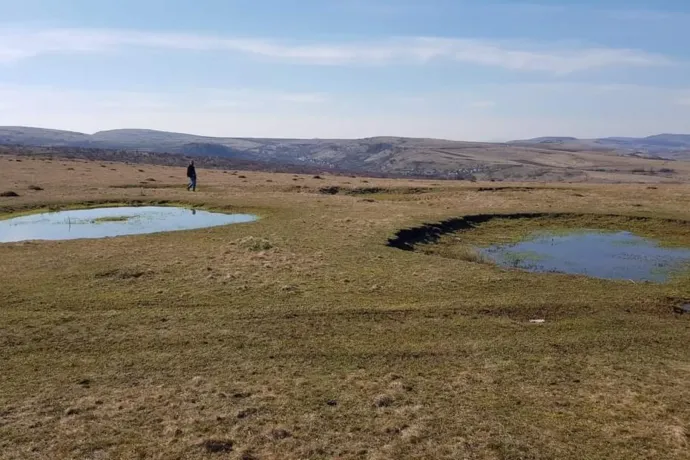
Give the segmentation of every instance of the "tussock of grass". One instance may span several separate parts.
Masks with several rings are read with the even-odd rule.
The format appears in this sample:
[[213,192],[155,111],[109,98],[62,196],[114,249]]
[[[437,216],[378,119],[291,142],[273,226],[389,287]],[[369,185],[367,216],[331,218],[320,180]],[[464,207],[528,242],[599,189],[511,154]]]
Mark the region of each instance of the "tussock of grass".
[[466,247],[458,249],[455,253],[457,258],[468,262],[477,263],[490,263],[490,260],[482,254],[477,250],[473,248],[468,248]]
[[266,251],[272,249],[274,246],[270,241],[264,238],[260,238],[251,236],[247,236],[235,242],[237,245],[245,250],[258,252],[259,251]]

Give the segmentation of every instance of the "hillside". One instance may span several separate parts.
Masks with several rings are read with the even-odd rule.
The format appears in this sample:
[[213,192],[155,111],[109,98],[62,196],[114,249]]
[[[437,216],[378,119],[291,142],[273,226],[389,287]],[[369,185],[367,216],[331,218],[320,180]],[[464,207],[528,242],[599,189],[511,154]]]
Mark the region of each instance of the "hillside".
[[[631,145],[656,145],[670,159],[690,158],[690,136],[663,135],[642,139],[611,138],[591,141],[565,137],[552,137],[506,143],[489,143],[394,137],[378,137],[362,139],[304,139],[224,138],[148,130],[130,129],[103,131],[92,135],[74,132],[22,127],[0,127],[0,145],[31,147],[52,147],[182,155],[190,157],[215,157],[267,165],[288,165],[325,170],[357,172],[361,174],[459,179],[502,180],[556,180],[583,181],[602,174],[627,174],[657,176],[672,180],[677,166],[670,167],[661,155],[640,149],[634,150]],[[683,150],[686,141],[689,148]]]
[[513,143],[519,145],[537,145],[582,150],[586,149],[595,150],[613,150],[621,154],[640,155],[669,159],[690,159],[690,135],[682,134],[660,134],[642,138],[620,137],[612,137],[593,139],[579,139],[571,137],[543,137],[525,140],[514,141]]

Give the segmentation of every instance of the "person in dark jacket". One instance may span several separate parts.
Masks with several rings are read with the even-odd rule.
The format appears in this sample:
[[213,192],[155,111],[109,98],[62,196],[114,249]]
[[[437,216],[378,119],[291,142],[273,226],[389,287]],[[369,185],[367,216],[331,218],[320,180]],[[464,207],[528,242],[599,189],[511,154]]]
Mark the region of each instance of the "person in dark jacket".
[[197,180],[195,168],[194,161],[191,161],[187,168],[187,176],[189,179],[189,184],[187,188],[187,190],[195,191],[196,189],[196,178]]

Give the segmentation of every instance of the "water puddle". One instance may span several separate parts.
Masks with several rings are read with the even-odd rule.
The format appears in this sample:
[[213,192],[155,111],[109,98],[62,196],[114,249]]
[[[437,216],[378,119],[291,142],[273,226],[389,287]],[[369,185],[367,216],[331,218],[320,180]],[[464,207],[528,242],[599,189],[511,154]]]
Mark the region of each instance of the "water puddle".
[[626,232],[609,233],[593,231],[575,231],[565,234],[539,234],[516,244],[497,245],[478,249],[482,254],[502,266],[522,269],[534,272],[547,272],[585,275],[597,278],[660,282],[667,281],[673,274],[690,268],[690,249],[661,247],[658,242]]
[[28,215],[4,220],[0,220],[0,243],[16,242],[31,240],[68,240],[86,238],[99,238],[204,228],[256,221],[256,216],[244,214],[226,214],[176,207],[146,207],[113,207],[79,210],[62,211]]

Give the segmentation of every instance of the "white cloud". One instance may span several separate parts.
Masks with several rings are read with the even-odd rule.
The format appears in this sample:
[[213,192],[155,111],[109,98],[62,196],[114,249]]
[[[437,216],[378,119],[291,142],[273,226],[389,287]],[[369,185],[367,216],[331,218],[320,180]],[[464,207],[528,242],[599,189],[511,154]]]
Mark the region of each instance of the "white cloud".
[[394,38],[369,42],[319,43],[302,43],[261,39],[246,39],[194,34],[138,31],[109,29],[79,29],[59,28],[35,30],[5,27],[0,33],[0,63],[9,63],[49,54],[84,53],[100,53],[133,47],[166,49],[181,51],[221,51],[244,54],[262,58],[311,65],[379,65],[396,63],[423,64],[433,60],[443,60],[525,71],[538,71],[556,74],[566,74],[595,68],[625,66],[661,66],[673,64],[671,59],[662,55],[631,49],[560,46],[543,46],[533,43],[498,42],[474,39],[452,39],[429,37]]

